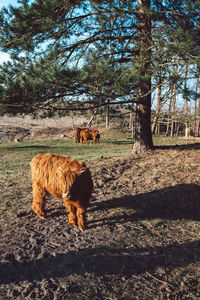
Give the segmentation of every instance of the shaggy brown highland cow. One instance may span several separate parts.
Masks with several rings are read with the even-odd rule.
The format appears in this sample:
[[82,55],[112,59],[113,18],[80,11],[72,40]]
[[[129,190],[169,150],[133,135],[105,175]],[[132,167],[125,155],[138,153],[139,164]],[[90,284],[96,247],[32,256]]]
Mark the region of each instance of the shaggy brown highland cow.
[[89,129],[83,129],[85,130],[81,130],[80,133],[80,143],[82,144],[84,141],[87,145],[88,143],[89,145],[88,140],[92,140],[92,137]]
[[100,134],[98,130],[96,129],[90,129],[91,135],[93,140],[95,144],[99,144]]
[[80,143],[80,134],[81,130],[85,130],[87,128],[78,128],[78,126],[75,130],[75,141],[76,143]]
[[75,141],[76,143],[80,142],[80,133],[81,129],[80,128],[76,128],[75,131]]
[[45,206],[46,194],[49,193],[56,198],[63,199],[65,205],[69,214],[69,223],[74,226],[78,224],[79,228],[84,231],[85,227],[85,214],[92,194],[93,184],[90,171],[83,162],[64,156],[52,154],[40,154],[35,156],[31,162],[32,181],[33,201],[32,210],[41,218],[46,218]]
[[75,131],[75,142],[77,143],[81,143],[81,145],[84,141],[87,145],[88,144],[88,140],[93,140],[95,144],[99,144],[100,134],[98,130],[97,129],[81,128],[76,128]]

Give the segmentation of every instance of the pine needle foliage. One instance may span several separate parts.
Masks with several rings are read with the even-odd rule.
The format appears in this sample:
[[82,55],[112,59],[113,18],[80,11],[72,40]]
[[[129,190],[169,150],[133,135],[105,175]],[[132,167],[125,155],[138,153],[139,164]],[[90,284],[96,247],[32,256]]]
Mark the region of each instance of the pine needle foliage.
[[[42,108],[48,110],[56,109],[75,110],[95,109],[104,105],[108,102],[114,104],[132,104],[136,102],[138,115],[138,134],[140,141],[151,134],[150,129],[151,93],[156,89],[158,72],[163,71],[163,81],[167,79],[170,85],[171,74],[173,70],[171,66],[183,64],[194,64],[199,77],[200,55],[200,8],[199,1],[177,0],[155,1],[145,0],[132,1],[104,0],[36,0],[32,1],[21,0],[18,7],[10,6],[0,11],[0,50],[7,52],[11,55],[12,61],[1,66],[0,73],[0,103],[4,112],[14,113],[30,113]],[[152,140],[144,142],[151,147]],[[143,123],[141,118],[148,120]],[[145,133],[145,126],[149,128]]]

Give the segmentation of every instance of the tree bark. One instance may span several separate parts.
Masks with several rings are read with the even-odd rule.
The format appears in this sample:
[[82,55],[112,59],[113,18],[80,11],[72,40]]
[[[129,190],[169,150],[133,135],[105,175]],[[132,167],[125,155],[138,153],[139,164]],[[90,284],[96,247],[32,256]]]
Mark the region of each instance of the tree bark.
[[[195,128],[194,132],[196,137],[200,136],[199,135],[199,131],[200,119],[200,98],[196,98],[195,101],[195,126],[194,124]],[[200,85],[199,79],[197,80],[196,89],[196,95],[198,91],[198,89]]]
[[198,124],[197,135],[199,138],[200,130],[200,98],[199,96],[198,103]]
[[170,98],[168,110],[167,126],[166,129],[165,136],[168,136],[169,135],[170,125],[170,120],[172,116],[172,104],[173,90],[173,85],[172,88]]
[[172,108],[172,112],[171,125],[171,131],[170,136],[173,137],[174,133],[175,123],[174,118],[175,120],[175,112],[176,96],[176,86],[174,83],[173,94]]
[[176,125],[176,136],[178,137],[179,136],[180,122],[177,122]]
[[151,30],[150,5],[150,0],[138,0],[139,12],[138,44],[139,48],[138,66],[137,69],[139,76],[138,85],[137,90],[138,100],[136,104],[135,125],[135,142],[132,150],[132,154],[136,154],[153,148],[153,144],[151,128],[151,92],[150,94],[151,86],[151,52],[150,48],[151,44]]
[[135,135],[134,120],[134,114],[132,111],[130,114],[129,125],[129,129],[131,129],[131,136],[133,139]]
[[158,85],[158,92],[157,101],[157,105],[155,115],[152,126],[152,133],[155,134],[156,130],[157,125],[158,127],[159,116],[160,118],[161,102],[161,78]]
[[106,107],[106,128],[110,127],[109,126],[110,120],[110,108],[108,104]]
[[144,104],[137,104],[136,108],[135,127],[135,142],[133,147],[132,154],[137,154],[153,148],[152,134],[151,129],[151,106],[148,102],[152,100],[150,98],[149,101]]

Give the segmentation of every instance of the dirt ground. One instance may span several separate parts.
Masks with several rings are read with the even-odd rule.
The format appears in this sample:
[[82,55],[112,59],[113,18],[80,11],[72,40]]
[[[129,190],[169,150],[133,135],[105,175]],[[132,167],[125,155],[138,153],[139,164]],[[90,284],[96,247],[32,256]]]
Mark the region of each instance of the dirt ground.
[[[102,158],[95,161],[88,161],[87,166],[91,168],[94,184],[94,190],[87,216],[87,230],[83,232],[69,226],[65,209],[61,201],[49,197],[47,204],[48,219],[44,220],[38,219],[31,210],[24,209],[24,203],[32,202],[30,178],[24,180],[24,193],[20,195],[20,189],[14,179],[10,180],[0,179],[0,191],[4,190],[4,195],[12,193],[13,197],[7,200],[1,208],[0,251],[0,299],[65,299],[76,300],[89,299],[93,300],[164,299],[200,299],[200,293],[200,143],[196,143],[180,146],[163,147],[135,156],[129,156],[125,158]],[[12,205],[12,201],[20,201],[16,212],[8,210]]]

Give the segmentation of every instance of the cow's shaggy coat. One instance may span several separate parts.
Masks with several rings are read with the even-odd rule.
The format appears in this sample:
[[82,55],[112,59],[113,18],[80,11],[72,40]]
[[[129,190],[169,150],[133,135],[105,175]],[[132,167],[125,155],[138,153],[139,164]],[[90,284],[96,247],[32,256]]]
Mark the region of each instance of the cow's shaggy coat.
[[85,130],[87,128],[78,128],[78,126],[75,130],[75,141],[76,143],[80,143],[80,134],[81,130]]
[[99,144],[100,136],[100,134],[98,130],[96,129],[90,129],[90,132],[93,140],[95,144]]
[[75,142],[77,143],[81,143],[81,145],[84,141],[87,145],[88,144],[88,140],[93,140],[95,144],[99,144],[100,136],[100,134],[98,130],[97,129],[81,128],[76,128],[75,131]]
[[64,156],[52,154],[40,154],[35,156],[31,162],[32,181],[33,201],[32,209],[39,217],[44,218],[46,217],[45,206],[46,194],[49,193],[56,198],[63,199],[68,212],[69,212],[69,223],[74,226],[78,224],[79,228],[84,231],[85,227],[85,214],[92,194],[93,184],[91,174],[89,170],[83,162]]

